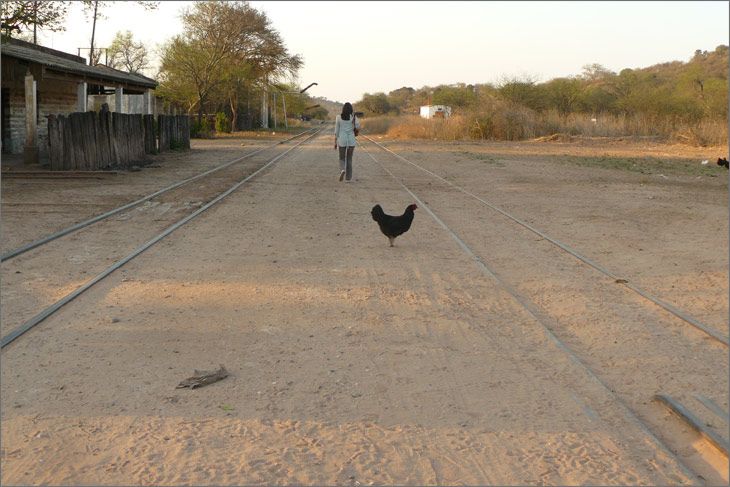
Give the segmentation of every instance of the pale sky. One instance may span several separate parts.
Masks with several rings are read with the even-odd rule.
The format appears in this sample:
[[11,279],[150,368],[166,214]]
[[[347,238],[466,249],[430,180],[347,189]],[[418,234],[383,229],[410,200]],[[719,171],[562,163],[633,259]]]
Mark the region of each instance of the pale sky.
[[[303,56],[305,64],[298,77],[301,86],[317,82],[307,93],[342,102],[359,100],[364,93],[388,92],[404,86],[416,88],[454,83],[494,83],[506,76],[531,76],[539,81],[580,74],[585,64],[598,63],[616,72],[624,68],[639,68],[670,61],[688,61],[696,49],[713,50],[719,45],[729,43],[729,1],[578,2],[526,1],[505,2],[479,1],[466,2],[438,1],[416,2],[251,1],[252,6],[265,12],[282,36],[289,51]],[[164,1],[156,11],[147,11],[133,2],[110,2],[97,26],[97,46],[107,46],[118,30],[129,30],[152,50],[182,30],[179,11],[193,2]],[[71,7],[66,32],[44,33],[38,38],[43,45],[75,54],[79,46],[88,47],[92,23],[83,15],[80,3]]]

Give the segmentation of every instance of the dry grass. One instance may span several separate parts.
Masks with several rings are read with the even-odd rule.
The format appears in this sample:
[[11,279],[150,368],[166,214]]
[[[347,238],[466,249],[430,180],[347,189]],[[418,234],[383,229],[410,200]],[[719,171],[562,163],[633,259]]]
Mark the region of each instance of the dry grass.
[[448,119],[426,119],[416,116],[382,116],[363,119],[363,128],[366,133],[384,135],[395,138],[409,139],[462,140],[500,140],[513,141],[555,136],[555,135],[599,137],[644,137],[701,147],[728,145],[728,126],[725,120],[708,120],[693,124],[677,120],[644,116],[608,115],[593,116],[585,114],[574,114],[563,116],[554,111],[538,113],[526,108],[494,100],[476,110],[456,114]]
[[448,119],[435,119],[429,120],[416,116],[403,116],[399,117],[387,116],[363,119],[363,130],[370,134],[381,134],[396,138],[413,139],[460,140],[468,138],[466,125],[467,121],[465,117],[456,115]]

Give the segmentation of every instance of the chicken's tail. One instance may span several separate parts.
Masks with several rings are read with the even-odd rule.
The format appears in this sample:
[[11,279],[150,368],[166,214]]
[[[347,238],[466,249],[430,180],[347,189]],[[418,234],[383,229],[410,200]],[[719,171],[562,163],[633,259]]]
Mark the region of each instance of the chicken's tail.
[[385,214],[382,208],[379,204],[377,204],[372,208],[371,213],[372,217],[376,222],[380,222],[383,218]]

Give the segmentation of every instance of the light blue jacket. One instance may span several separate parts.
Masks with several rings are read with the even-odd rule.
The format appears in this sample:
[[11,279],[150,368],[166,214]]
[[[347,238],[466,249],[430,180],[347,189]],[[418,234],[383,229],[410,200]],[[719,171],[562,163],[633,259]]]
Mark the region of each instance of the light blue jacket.
[[335,135],[337,139],[337,145],[340,147],[350,147],[356,145],[352,118],[355,119],[354,125],[360,130],[360,123],[358,119],[352,115],[350,120],[342,120],[341,115],[337,115],[335,126]]

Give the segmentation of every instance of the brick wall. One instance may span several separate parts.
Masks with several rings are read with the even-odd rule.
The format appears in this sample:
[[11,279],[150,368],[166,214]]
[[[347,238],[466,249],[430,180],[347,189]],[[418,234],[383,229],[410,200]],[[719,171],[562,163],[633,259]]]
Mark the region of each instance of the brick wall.
[[[77,92],[76,83],[70,82],[41,80],[37,82],[37,95],[39,104],[37,124],[38,130],[38,145],[40,157],[45,159],[48,155],[48,136],[47,115],[54,114],[61,114],[66,115],[77,110]],[[9,102],[10,106],[10,144],[9,151],[13,154],[22,154],[25,142],[26,133],[25,120],[25,98],[24,85],[16,84],[9,86],[10,90]]]
[[77,111],[77,83],[72,82],[46,81],[41,81],[38,85],[38,94],[40,103],[39,110],[40,117],[38,123],[38,143],[40,156],[44,158],[48,156],[48,121],[47,116],[52,114],[57,115],[67,115]]
[[9,141],[9,146],[4,148],[9,152],[13,154],[18,154],[22,153],[25,140],[25,107],[24,92],[11,89],[9,97],[9,129],[10,134]]

